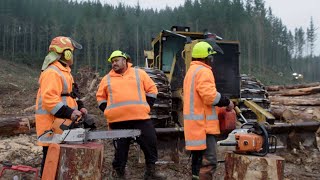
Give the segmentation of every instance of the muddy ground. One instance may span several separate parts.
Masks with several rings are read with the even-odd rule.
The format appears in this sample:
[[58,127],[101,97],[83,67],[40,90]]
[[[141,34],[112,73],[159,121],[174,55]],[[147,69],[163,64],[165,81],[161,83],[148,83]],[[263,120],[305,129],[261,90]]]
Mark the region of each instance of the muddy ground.
[[[37,77],[39,73],[35,70],[25,67],[16,66],[15,64],[0,60],[0,62],[7,70],[0,68],[0,117],[31,115],[35,112],[25,109],[34,105],[37,88]],[[311,147],[300,146],[290,150],[280,150],[275,154],[285,158],[285,167],[284,178],[288,180],[301,180],[320,179],[320,153],[315,144]],[[8,137],[0,137],[0,162],[10,161],[13,164],[18,164],[27,165],[32,167],[39,168],[40,166],[42,151],[41,147],[36,146],[36,136],[33,128],[32,133]],[[97,74],[91,72],[87,69],[86,72],[78,74],[76,78],[82,88],[87,88],[82,92],[85,99],[85,103],[90,113],[95,115],[99,129],[106,129],[106,125],[101,113],[98,109],[94,98],[96,86],[98,82],[92,82],[99,78]],[[190,167],[191,163],[188,154],[183,154],[180,163],[159,164],[158,169],[167,175],[169,179],[190,179],[191,172]],[[126,171],[128,179],[142,179],[144,170],[144,163],[139,163],[138,150],[138,146],[134,144],[131,147],[129,160]],[[110,140],[103,140],[105,147],[103,170],[103,178],[107,179],[111,172],[111,164],[113,156],[113,146]],[[1,179],[12,179],[15,174],[18,179],[32,179],[34,174],[19,173],[15,171],[6,171],[4,175]],[[224,179],[224,162],[218,164],[218,167],[215,175],[215,179]]]

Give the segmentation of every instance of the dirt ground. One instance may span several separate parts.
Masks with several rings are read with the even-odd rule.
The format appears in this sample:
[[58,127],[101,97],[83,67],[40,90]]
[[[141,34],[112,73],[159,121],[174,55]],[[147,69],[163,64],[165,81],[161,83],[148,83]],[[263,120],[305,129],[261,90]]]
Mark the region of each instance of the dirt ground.
[[[0,70],[0,117],[31,115],[35,112],[25,109],[34,105],[37,88],[37,81],[39,73],[37,71],[27,67],[21,67],[6,61],[0,60],[1,64],[7,68]],[[287,180],[301,180],[320,179],[320,153],[316,146],[308,147],[298,146],[300,147],[290,150],[279,150],[276,154],[285,159],[285,167],[284,178]],[[8,137],[0,137],[0,164],[6,161],[8,161],[15,165],[19,164],[39,168],[40,166],[42,151],[41,147],[36,146],[36,136],[33,130],[30,134],[26,134]],[[96,106],[93,90],[99,82],[93,79],[98,79],[97,74],[93,73],[88,70],[87,72],[78,74],[76,78],[80,83],[80,87],[87,88],[82,92],[85,98],[85,103],[90,112],[96,116],[97,122],[99,129],[105,129],[106,125],[101,113]],[[168,164],[160,164],[157,168],[168,176],[168,179],[191,179],[191,163],[188,154],[183,154],[182,159],[179,164],[170,163]],[[143,179],[144,163],[139,163],[138,146],[133,144],[130,150],[129,160],[126,171],[128,179]],[[111,140],[103,140],[102,142],[105,146],[103,170],[103,175],[104,179],[108,179],[112,169],[111,163],[113,158],[113,146]],[[5,174],[0,179],[13,179],[14,176],[19,179],[33,179],[33,174],[20,173],[16,171],[5,171]],[[218,164],[218,167],[215,175],[215,179],[224,179],[224,162]],[[93,92],[87,93],[88,90]]]

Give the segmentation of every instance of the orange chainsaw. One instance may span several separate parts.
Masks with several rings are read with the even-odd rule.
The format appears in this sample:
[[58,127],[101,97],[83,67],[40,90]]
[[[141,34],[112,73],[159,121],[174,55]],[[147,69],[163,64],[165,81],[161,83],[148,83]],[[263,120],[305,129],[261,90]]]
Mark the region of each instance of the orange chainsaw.
[[227,139],[220,141],[217,142],[218,145],[223,146],[235,146],[235,148],[234,152],[237,153],[255,155],[260,156],[264,156],[269,153],[269,141],[273,141],[276,148],[276,138],[273,136],[269,137],[267,131],[264,126],[256,122],[248,122],[244,124],[243,124],[240,129],[236,129],[234,130],[229,134]]

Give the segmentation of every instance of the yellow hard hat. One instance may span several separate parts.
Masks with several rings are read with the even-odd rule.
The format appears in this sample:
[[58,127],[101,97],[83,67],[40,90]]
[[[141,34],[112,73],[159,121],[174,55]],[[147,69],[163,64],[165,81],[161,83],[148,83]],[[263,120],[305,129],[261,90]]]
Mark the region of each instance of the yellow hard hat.
[[209,56],[210,55],[216,54],[216,50],[215,52],[212,47],[209,43],[205,42],[197,42],[199,43],[195,44],[192,50],[192,58],[198,58],[203,59]]
[[117,57],[124,57],[126,60],[128,58],[126,54],[126,53],[123,52],[119,50],[117,50],[113,52],[112,53],[108,59],[108,60],[106,61],[111,62],[112,58]]

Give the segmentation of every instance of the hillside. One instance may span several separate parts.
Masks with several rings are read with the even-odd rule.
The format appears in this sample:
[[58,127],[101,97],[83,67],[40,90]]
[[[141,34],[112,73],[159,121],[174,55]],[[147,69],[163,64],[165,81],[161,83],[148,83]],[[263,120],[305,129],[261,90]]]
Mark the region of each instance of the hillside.
[[25,108],[32,106],[35,102],[36,94],[38,87],[37,83],[39,71],[34,68],[21,64],[17,64],[11,61],[7,61],[0,58],[0,95],[1,93],[0,100],[0,115],[7,114],[21,114]]

